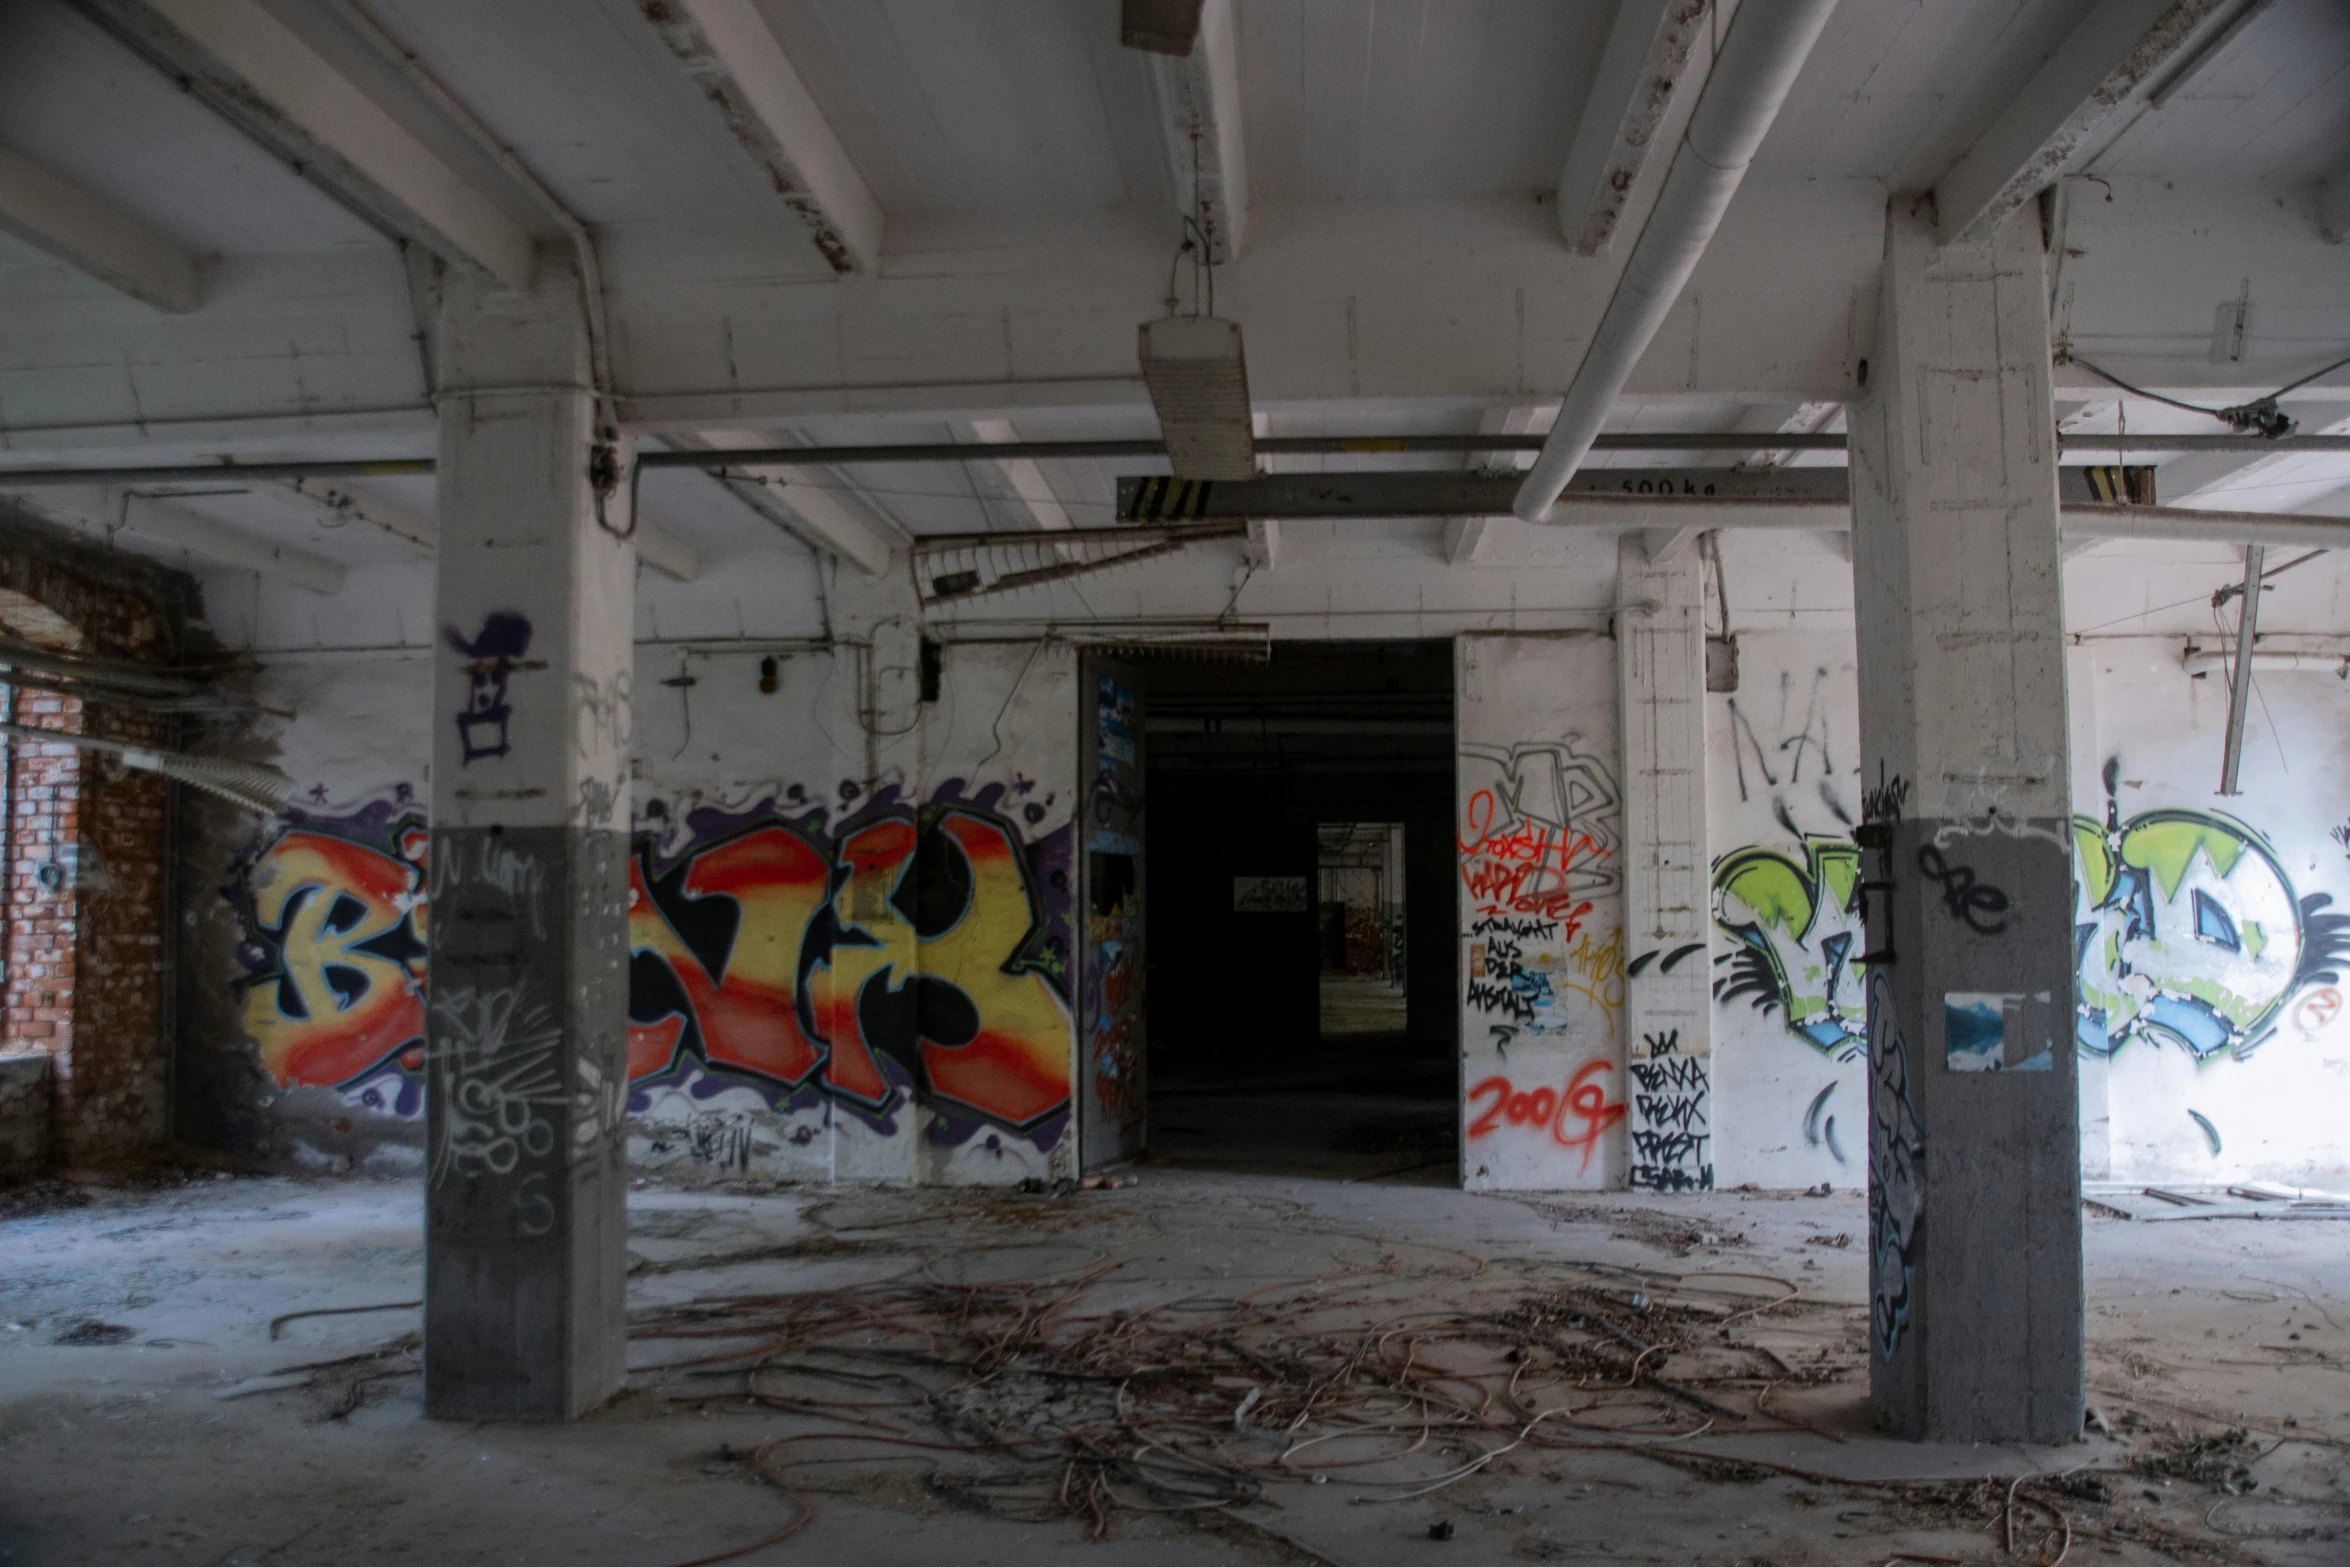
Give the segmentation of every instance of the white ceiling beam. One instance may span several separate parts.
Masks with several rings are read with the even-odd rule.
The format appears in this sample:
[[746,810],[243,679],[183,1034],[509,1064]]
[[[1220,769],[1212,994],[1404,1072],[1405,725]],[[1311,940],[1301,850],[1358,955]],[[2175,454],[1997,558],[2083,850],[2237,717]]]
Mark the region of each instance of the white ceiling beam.
[[[895,519],[870,502],[835,469],[748,468],[714,473],[714,477],[756,513],[818,550],[847,561],[869,575],[877,576],[889,571],[893,555],[908,549],[912,540]],[[687,449],[712,450],[773,445],[776,439],[767,433],[727,430],[710,430],[664,437],[671,445]]]
[[207,262],[204,256],[91,192],[12,150],[0,147],[0,227],[127,295],[168,312],[189,313],[201,303]]
[[[1495,518],[1475,517],[1450,519],[1443,529],[1442,550],[1449,565],[1476,565],[1491,536]],[[1489,408],[1479,417],[1479,433],[1519,436],[1537,433],[1555,412],[1555,403]],[[1534,454],[1528,451],[1499,450],[1464,454],[1464,467],[1498,472],[1521,471],[1532,463]]]
[[414,547],[422,555],[429,557],[437,548],[437,524],[433,518],[369,494],[364,494],[329,479],[299,478],[285,481],[280,491],[304,503],[309,511],[331,517],[338,525],[355,519]]
[[1237,55],[1237,23],[1232,0],[1205,0],[1193,49],[1183,57],[1154,52],[1149,61],[1180,217],[1197,218],[1204,233],[1208,261],[1225,266],[1240,256],[1244,249],[1250,202]]
[[640,8],[713,105],[739,143],[763,169],[784,204],[807,225],[812,242],[837,274],[871,274],[881,256],[885,219],[880,206],[752,0],[646,0]]
[[2233,0],[2100,0],[1934,187],[1942,241],[1976,243],[2022,205],[2105,144],[2103,135],[2132,104],[2193,61],[2212,31],[2233,15]]
[[21,502],[70,526],[112,532],[119,530],[221,565],[276,577],[304,590],[327,597],[340,592],[346,574],[342,565],[318,554],[237,528],[164,499],[110,486],[47,487],[19,492]]
[[1599,255],[1607,249],[1689,67],[1696,45],[1704,36],[1711,0],[1621,0],[1557,188],[1557,207],[1562,235],[1579,255]]
[[702,569],[701,553],[691,545],[671,532],[647,522],[640,514],[633,537],[639,562],[676,582],[691,584],[700,577]]
[[2338,245],[2350,238],[2350,165],[2320,181],[2316,194],[2318,221],[2321,235],[2327,243]]
[[[2278,503],[2246,492],[2266,489],[2270,494],[2292,484],[2295,471],[2306,474],[2314,467],[2322,472],[2331,465],[2322,457],[2294,453],[2226,452],[2183,454],[2159,465],[2156,475],[2157,499],[2164,506],[2192,506],[2202,499],[2224,508],[2265,510]],[[2350,434],[2350,420],[2307,421],[2303,433],[2330,435]],[[2313,490],[2326,483],[2324,477],[2304,480]]]
[[1496,519],[1483,517],[1452,519],[1446,522],[1443,533],[1443,552],[1448,563],[1456,566],[1475,565],[1488,539],[1491,528]]
[[[341,522],[357,520],[413,547],[419,555],[429,558],[437,551],[438,528],[435,519],[376,495],[361,492],[329,479],[301,478],[285,481],[278,491],[307,504],[308,509],[326,514]],[[677,581],[690,583],[700,577],[700,553],[686,541],[644,519],[640,513],[634,536],[639,562]]]
[[[1006,459],[974,459],[967,467],[994,475],[994,498],[1007,502],[1025,516],[1024,526],[1037,529],[1066,530],[1076,524],[1050,485],[1037,461],[1026,458]],[[1000,419],[976,419],[957,422],[958,436],[979,445],[1010,444],[1020,438],[1012,421]]]
[[1281,552],[1281,524],[1276,519],[1252,519],[1246,523],[1245,562],[1251,569],[1268,571],[1279,568]]
[[[1797,405],[1792,412],[1781,415],[1774,409],[1751,410],[1739,419],[1737,428],[1741,430],[1766,430],[1770,433],[1811,435],[1824,432],[1844,410],[1841,402],[1808,401]],[[1740,460],[1738,466],[1750,469],[1767,469],[1784,467],[1792,463],[1799,453],[1792,448],[1766,448],[1751,450]]]
[[305,177],[387,232],[517,289],[530,285],[534,240],[529,232],[257,0],[79,0],[85,10],[200,99],[286,159]]
[[1703,530],[1695,527],[1644,529],[1640,537],[1645,560],[1652,565],[1668,564],[1684,555]]

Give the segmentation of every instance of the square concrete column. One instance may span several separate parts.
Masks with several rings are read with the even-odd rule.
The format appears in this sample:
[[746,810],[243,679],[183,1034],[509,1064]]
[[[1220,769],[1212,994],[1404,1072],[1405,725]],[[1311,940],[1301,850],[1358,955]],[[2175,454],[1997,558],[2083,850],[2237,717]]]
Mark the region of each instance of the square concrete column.
[[1930,199],[1898,197],[1889,212],[1878,332],[1862,397],[1852,409],[1853,554],[1859,675],[1871,1104],[1870,1183],[1872,1397],[1895,1431],[1922,1440],[2055,1442],[2078,1435],[2083,1417],[2084,1339],[2066,711],[2057,480],[2044,268],[2037,213],[2028,206],[1981,246],[1940,248]]
[[600,438],[574,279],[542,257],[542,286],[527,295],[454,278],[443,308],[429,942],[426,1404],[432,1417],[549,1421],[573,1417],[612,1395],[624,1380],[627,805],[632,698],[633,550],[626,451]]
[[1692,538],[1667,536],[1652,559],[1648,540],[1630,535],[1621,540],[1616,631],[1621,725],[1624,747],[1624,853],[1628,1184],[1637,1190],[1702,1191],[1714,1189],[1711,1078],[1710,862],[1706,786],[1704,592],[1702,566]]

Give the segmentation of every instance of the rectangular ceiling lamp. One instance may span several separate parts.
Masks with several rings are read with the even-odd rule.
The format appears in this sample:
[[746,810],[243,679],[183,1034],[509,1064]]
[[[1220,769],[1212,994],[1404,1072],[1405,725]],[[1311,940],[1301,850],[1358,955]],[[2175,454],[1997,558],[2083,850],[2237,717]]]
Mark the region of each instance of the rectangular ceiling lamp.
[[1170,317],[1143,324],[1139,332],[1141,370],[1155,407],[1174,474],[1179,478],[1199,480],[1244,480],[1255,476],[1253,427],[1239,325],[1216,317]]

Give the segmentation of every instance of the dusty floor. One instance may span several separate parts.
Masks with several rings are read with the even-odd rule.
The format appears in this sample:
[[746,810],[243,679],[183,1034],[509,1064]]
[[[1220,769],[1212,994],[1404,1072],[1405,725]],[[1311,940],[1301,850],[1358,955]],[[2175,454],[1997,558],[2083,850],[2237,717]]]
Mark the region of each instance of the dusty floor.
[[1323,1038],[1401,1033],[1407,1026],[1408,1006],[1405,988],[1376,977],[1324,973],[1318,978],[1319,1026]]
[[[1877,1437],[1864,1401],[1862,1199],[1730,1192],[1695,1200],[1471,1197],[1434,1169],[1363,1181],[1146,1167],[1139,1187],[1068,1195],[644,1189],[633,1194],[633,1389],[572,1428],[463,1427],[424,1421],[405,1309],[271,1319],[415,1299],[422,1271],[416,1189],[348,1181],[214,1180],[0,1218],[0,1563],[436,1562],[1321,1563],[1619,1560],[1698,1564],[2051,1561],[2070,1528],[2069,1562],[2345,1563],[2350,1545],[2350,1225],[2088,1221],[2094,1404],[2115,1434],[2052,1450],[1920,1447]],[[2016,1493],[2013,1556],[2002,1550],[2008,1479],[2039,1474]],[[2241,1425],[2240,1445],[2184,1447]]]

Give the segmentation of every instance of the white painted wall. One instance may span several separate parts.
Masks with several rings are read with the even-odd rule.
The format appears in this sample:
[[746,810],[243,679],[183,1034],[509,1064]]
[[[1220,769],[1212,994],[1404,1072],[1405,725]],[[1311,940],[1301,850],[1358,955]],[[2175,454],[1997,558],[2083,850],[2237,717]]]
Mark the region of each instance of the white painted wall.
[[1599,1189],[1622,1184],[1624,1168],[1624,939],[1620,864],[1622,813],[1614,644],[1602,635],[1464,636],[1458,640],[1458,815],[1456,835],[1462,950],[1463,1181],[1469,1189]]
[[[839,816],[839,784],[877,774],[926,800],[958,778],[966,793],[1030,785],[1013,803],[1030,843],[1068,823],[1074,774],[1074,655],[1022,638],[1041,620],[1217,613],[1244,574],[1237,544],[963,611],[953,633],[1007,638],[949,645],[942,701],[864,728],[858,647],[822,651],[825,610],[812,566],[793,546],[751,557],[699,584],[640,583],[635,740],[638,807],[740,809],[770,796]],[[2210,546],[2104,546],[2067,561],[2069,624],[2088,639],[2073,652],[2076,810],[2103,822],[2102,761],[2114,756],[2121,822],[2159,810],[2225,811],[2265,844],[2297,901],[2315,893],[2350,908],[2350,782],[2350,693],[2331,674],[2263,672],[2249,728],[2242,798],[2215,798],[2225,682],[2188,679],[2180,655],[2190,637],[2216,645],[2209,594],[2238,570],[2233,551]],[[1459,633],[1462,809],[1488,789],[1496,805],[1458,828],[1468,843],[1509,825],[1502,798],[1540,807],[1547,746],[1570,747],[1577,778],[1620,787],[1613,643],[1603,634],[1615,580],[1613,542],[1555,532],[1497,541],[1509,566],[1444,567],[1435,525],[1400,523],[1312,539],[1248,582],[1241,603],[1282,637]],[[1805,535],[1724,536],[1707,614],[1718,631],[1726,602],[1741,649],[1740,690],[1708,697],[1710,832],[1717,864],[1754,849],[1814,875],[1805,839],[1834,839],[1859,815],[1850,575],[1828,543]],[[2252,1011],[2247,1036],[2201,1058],[2145,1032],[2084,1069],[2087,1166],[2093,1178],[2350,1183],[2350,1139],[2333,1113],[2350,1075],[2350,1022],[2326,1015],[2339,984],[2311,979]],[[228,572],[206,579],[212,621],[269,645],[256,688],[264,707],[298,716],[261,720],[306,807],[329,817],[427,790],[429,568],[376,568],[330,603]],[[1512,1084],[1490,1129],[1467,1143],[1472,1186],[1559,1188],[1621,1182],[1621,999],[1621,916],[1612,883],[1595,890],[1575,932],[1526,940],[1513,962],[1551,985],[1531,1024],[1500,1002],[1463,1000],[1463,1091],[1497,1076]],[[1792,1187],[1863,1180],[1860,1079],[1829,999],[1856,1004],[1853,988],[1819,987],[1792,1029],[1786,1001],[1738,981],[1731,933],[1714,930],[1716,1182]],[[924,1121],[892,1139],[815,1104],[754,1109],[674,1083],[646,1099],[637,1157],[721,1166],[747,1144],[760,1170],[874,1179],[1008,1179],[1052,1169],[1053,1153],[1009,1137],[931,1143]],[[2263,611],[2269,646],[2336,647],[2350,574],[2328,557],[2278,580]],[[1539,1089],[1572,1141],[1589,1123],[1560,1108],[1575,1071],[1599,1060],[1601,1132],[1588,1163],[1534,1117]],[[2243,929],[2312,925],[2252,907],[2257,854],[2204,888]],[[1495,983],[1465,880],[1462,985]],[[1588,800],[1567,826],[1608,844],[1616,821]],[[2256,962],[2236,975],[2255,1001],[2269,995]],[[758,692],[759,661],[778,657],[778,692]],[[1466,1128],[1493,1108],[1491,1091],[1467,1104]],[[300,652],[339,641],[390,652]]]
[[[1830,887],[1860,810],[1856,672],[1850,631],[1764,630],[1739,635],[1739,689],[1708,696],[1708,786],[1715,865],[1713,950],[1715,1155],[1717,1184],[1785,1187],[1862,1185],[1866,1177],[1865,1003],[1856,970],[1836,960],[1859,956],[1862,934],[1857,916]],[[1725,874],[1759,898],[1761,886],[1802,891],[1808,919],[1770,922],[1723,885]],[[1732,932],[1732,924],[1755,929],[1752,942]],[[1794,983],[1796,999],[1777,981],[1782,973]]]
[[[1075,653],[1065,644],[1000,644],[947,649],[938,702],[920,703],[914,669],[886,668],[872,681],[873,645],[751,644],[713,650],[640,644],[634,734],[635,819],[657,869],[766,823],[790,822],[830,845],[880,804],[912,809],[959,802],[974,812],[974,902],[945,942],[920,945],[917,963],[981,998],[983,1028],[1057,1035],[1056,1071],[1066,1100],[1075,1047],[1067,995],[1074,888],[1070,848],[1076,779]],[[1074,1154],[1065,1112],[1021,1113],[1017,1128],[938,1099],[899,1093],[888,1107],[863,1112],[815,1079],[796,1092],[683,1055],[632,1086],[630,1155],[639,1164],[705,1173],[898,1182],[1005,1183],[1066,1172]],[[264,718],[257,733],[297,782],[302,820],[272,825],[249,853],[261,879],[319,874],[317,865],[268,855],[280,832],[313,829],[357,843],[346,866],[395,867],[397,839],[378,842],[384,822],[424,810],[432,723],[428,649],[271,656],[257,680],[261,704],[294,719]],[[772,877],[739,897],[743,912],[717,978],[735,984],[752,973],[754,940],[787,941],[795,958],[804,928],[790,909],[777,910]],[[397,892],[370,898],[364,926],[297,933],[289,920],[258,951],[290,938],[292,968],[346,961],[330,950],[341,936],[372,937],[401,918]],[[393,1069],[350,1084],[343,1095],[355,1116],[421,1114]],[[1014,1104],[1037,1088],[966,1079],[972,1099]],[[992,822],[1021,853],[984,868]],[[398,983],[392,964],[357,963],[374,987]],[[913,641],[883,635],[881,660],[913,656]],[[893,908],[865,909],[871,930],[896,926]],[[765,658],[774,657],[775,691],[760,690]],[[307,1105],[323,1090],[287,1081]],[[952,939],[984,924],[978,947]]]
[[[2227,705],[2226,677],[2191,678],[2182,667],[2178,639],[2145,637],[2095,646],[2097,766],[2113,770],[2112,810],[2125,832],[2164,813],[2197,813],[2213,825],[2176,884],[2166,888],[2162,852],[2188,840],[2182,825],[2121,841],[2125,857],[2152,861],[2145,894],[2154,922],[2153,940],[2121,933],[2119,911],[2076,913],[2100,925],[2082,974],[2132,997],[2139,1028],[2113,1050],[2105,1070],[2112,1179],[2201,1182],[2254,1178],[2340,1187],[2350,1176],[2350,1131],[2341,1110],[2350,1092],[2350,1017],[2343,1017],[2341,980],[2350,979],[2350,950],[2328,965],[2311,950],[2328,944],[2329,921],[2350,903],[2350,694],[2335,674],[2259,672],[2247,724],[2240,797],[2217,796]],[[2205,1043],[2193,1049],[2158,1028],[2166,1004]],[[2076,813],[2102,824],[2109,805],[2102,790],[2074,801]],[[2115,934],[2126,973],[2116,977],[2099,952]]]

